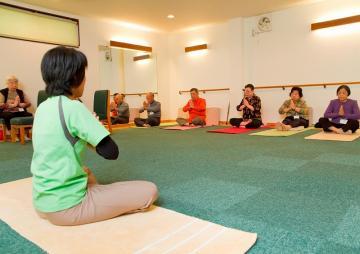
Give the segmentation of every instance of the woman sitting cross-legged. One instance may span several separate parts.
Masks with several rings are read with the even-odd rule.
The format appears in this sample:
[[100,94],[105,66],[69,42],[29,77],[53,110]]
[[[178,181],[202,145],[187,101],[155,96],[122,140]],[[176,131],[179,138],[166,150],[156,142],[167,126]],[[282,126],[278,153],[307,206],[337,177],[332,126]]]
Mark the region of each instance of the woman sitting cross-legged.
[[119,152],[117,144],[113,141],[106,129],[78,99],[82,96],[85,87],[87,60],[84,54],[72,48],[57,47],[50,50],[44,55],[41,65],[42,76],[46,86],[46,92],[50,97],[38,107],[35,115],[33,127],[33,156],[31,166],[33,189],[33,203],[39,216],[57,225],[77,225],[90,223],[108,219],[124,214],[143,211],[150,207],[157,198],[157,188],[153,183],[145,181],[135,181],[117,182],[105,185],[98,184],[91,170],[83,164],[83,155],[87,146],[94,147],[96,153],[108,160],[116,160]]
[[341,85],[337,90],[337,94],[338,98],[331,101],[325,112],[324,117],[319,119],[319,124],[325,132],[333,132],[339,134],[351,134],[355,132],[359,127],[360,112],[357,101],[347,98],[350,96],[351,92],[349,87],[345,85]]
[[261,118],[261,100],[254,92],[254,86],[251,84],[247,84],[244,89],[244,97],[241,102],[236,108],[239,111],[243,111],[243,117],[241,118],[231,118],[230,120],[230,124],[235,127],[244,126],[246,127],[244,128],[258,128],[263,124]]
[[279,130],[287,131],[293,128],[306,128],[309,126],[308,113],[308,108],[306,104],[305,100],[302,99],[303,95],[301,87],[292,87],[290,94],[290,99],[286,100],[280,108],[279,110],[279,114],[285,114],[286,116],[282,122],[277,124],[276,128]]
[[22,90],[18,89],[18,85],[19,83],[18,79],[14,76],[9,76],[6,81],[7,88],[0,90],[0,118],[4,119],[7,130],[11,129],[10,119],[17,117],[24,117],[31,116],[33,115],[26,110],[31,104]]
[[189,123],[189,125],[198,126],[202,126],[206,125],[206,100],[204,99],[199,97],[199,90],[196,88],[192,88],[190,91],[191,98],[183,108],[183,111],[189,113],[189,120],[187,121],[186,119],[182,118],[177,118],[176,121],[180,126],[183,126]]

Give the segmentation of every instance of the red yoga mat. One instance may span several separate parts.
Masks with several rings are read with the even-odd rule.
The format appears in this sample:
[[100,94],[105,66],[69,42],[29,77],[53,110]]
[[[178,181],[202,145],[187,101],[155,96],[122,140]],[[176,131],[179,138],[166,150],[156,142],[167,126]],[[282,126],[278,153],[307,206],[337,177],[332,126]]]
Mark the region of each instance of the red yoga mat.
[[210,130],[207,132],[216,133],[231,134],[235,134],[246,133],[255,129],[238,128],[236,127],[229,127],[231,128],[218,129],[214,130]]

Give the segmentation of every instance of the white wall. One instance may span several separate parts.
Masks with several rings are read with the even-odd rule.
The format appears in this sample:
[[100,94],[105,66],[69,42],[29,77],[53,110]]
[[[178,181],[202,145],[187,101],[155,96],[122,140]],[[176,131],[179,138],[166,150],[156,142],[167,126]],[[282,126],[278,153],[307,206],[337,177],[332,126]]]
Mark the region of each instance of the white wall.
[[[207,100],[207,107],[221,107],[221,119],[226,119],[226,113],[230,98],[234,101],[234,95],[240,91],[242,83],[242,30],[243,22],[242,18],[238,18],[226,23],[203,27],[188,31],[184,31],[171,34],[169,44],[170,45],[171,57],[170,71],[171,75],[171,101],[172,117],[176,117],[177,109],[185,104],[189,98],[189,94],[178,95],[178,91],[183,90],[188,90],[193,87],[201,89],[214,88],[231,88],[231,94],[227,91],[221,92],[209,92],[200,96]],[[207,42],[209,48],[208,50],[191,53],[184,53],[184,47],[195,45]]]
[[[123,50],[116,48],[110,48],[106,50],[99,50],[99,82],[100,89],[109,89],[111,94],[118,93],[124,93],[125,91],[124,69],[123,67],[124,63],[123,58]],[[107,53],[111,52],[111,61],[105,57],[107,51]]]
[[157,92],[157,77],[158,73],[157,72],[157,68],[156,55],[152,54],[151,58],[139,61],[135,61],[132,59],[136,56],[143,55],[146,53],[136,52],[137,51],[124,50],[124,65],[125,91],[127,93],[141,93],[146,91]]
[[[204,95],[209,107],[221,107],[221,120],[226,120],[226,113],[229,99],[231,103],[230,118],[238,115],[235,109],[242,95],[241,90],[246,83],[252,83],[256,85],[265,85],[352,81],[360,81],[360,26],[346,26],[339,29],[333,28],[315,32],[310,32],[310,24],[321,19],[341,17],[360,13],[360,0],[328,0],[309,5],[297,6],[283,11],[271,13],[273,31],[253,37],[251,32],[254,27],[258,17],[239,18],[223,23],[200,27],[168,34],[131,29],[118,25],[96,21],[80,17],[81,50],[87,55],[89,62],[87,88],[84,95],[84,101],[91,110],[94,90],[101,88],[100,83],[98,45],[105,45],[112,39],[137,43],[152,46],[156,56],[158,77],[158,100],[162,102],[163,119],[175,119],[178,107],[183,106],[189,98],[188,94],[179,95],[178,90],[187,90],[192,87],[203,88],[230,88],[231,92],[208,93]],[[40,73],[40,62],[43,54],[53,46],[0,38],[0,80],[11,74],[16,74],[24,84],[24,90],[35,103],[37,91],[44,86]],[[272,89],[256,91],[263,101],[263,115],[265,122],[278,120],[277,108],[287,98],[288,90]],[[321,88],[304,88],[305,98],[315,111],[315,118],[321,116],[330,99],[335,96],[335,87],[325,89]],[[186,54],[183,47],[203,42],[208,43],[210,49],[198,55]],[[131,107],[140,106],[144,98],[136,96],[126,98]],[[360,87],[352,86],[353,98],[360,99]],[[58,13],[68,16],[74,16],[63,13]],[[12,1],[7,2],[23,5]]]
[[[35,9],[76,18],[80,19],[80,39],[81,45],[79,49],[86,54],[89,64],[87,74],[87,85],[83,96],[83,100],[90,110],[92,109],[94,91],[100,88],[99,56],[98,45],[107,45],[111,39],[119,40],[127,42],[139,43],[152,46],[158,57],[158,61],[159,75],[158,79],[159,85],[159,90],[164,97],[159,96],[159,98],[166,109],[168,102],[168,95],[169,91],[167,86],[169,82],[168,77],[167,34],[130,28],[115,24],[102,22],[82,17],[78,17],[67,13],[62,13],[9,0],[4,2]],[[3,38],[0,38],[0,81],[5,80],[6,76],[13,74],[17,76],[23,84],[22,87],[33,103],[36,104],[37,91],[45,87],[41,77],[40,68],[41,59],[45,52],[54,46],[45,44],[28,42]],[[126,98],[130,104],[139,105],[143,98],[130,98]],[[3,81],[0,84],[5,85]],[[166,117],[166,112],[163,116]]]
[[[193,87],[204,88],[219,88],[226,87],[230,88],[231,107],[230,118],[238,115],[234,108],[240,101],[242,87],[249,82],[258,85],[294,84],[323,82],[360,81],[360,26],[355,27],[325,30],[314,32],[310,32],[310,24],[322,18],[337,18],[360,13],[360,0],[328,0],[322,2],[301,6],[270,14],[272,21],[273,31],[253,37],[252,31],[259,17],[230,20],[225,23],[170,34],[171,62],[171,92],[172,117],[176,112],[176,108],[187,100],[187,95],[180,96],[175,92]],[[288,90],[273,89],[256,91],[263,101],[263,117],[265,122],[276,121],[280,118],[277,112],[280,105],[288,96]],[[305,98],[309,105],[314,108],[316,119],[321,116],[330,99],[334,98],[336,88],[319,88],[304,88]],[[208,93],[205,97],[209,106],[218,106],[222,109],[221,119],[225,120],[229,97],[228,93]],[[183,52],[184,47],[196,41],[209,43],[209,50],[205,55],[191,56]],[[360,99],[360,87],[352,87],[354,98]]]
[[[245,52],[244,62],[247,64],[244,73],[244,83],[253,83],[257,85],[294,84],[310,83],[360,81],[360,25],[327,29],[310,32],[310,24],[315,22],[358,14],[360,13],[360,0],[328,0],[316,4],[300,6],[271,14],[273,31],[253,37],[251,31],[254,27],[259,17],[245,18],[244,42]],[[336,87],[323,88],[317,87],[315,88],[304,88],[305,98],[309,105],[313,107],[315,119],[319,118],[323,113],[330,99],[334,98],[336,93]],[[263,98],[264,117],[265,121],[275,121],[278,117],[276,113],[280,103],[287,98],[289,90],[271,89],[256,92]],[[360,87],[352,85],[353,98],[360,99]]]
[[[111,94],[118,93],[142,93],[150,91],[153,92],[157,92],[158,88],[157,75],[158,77],[157,68],[156,54],[151,54],[151,58],[139,61],[134,61],[133,58],[137,56],[146,54],[146,53],[130,50],[126,50],[115,48],[110,48],[108,49],[99,51],[99,64],[100,88],[110,90]],[[112,61],[106,59],[105,54],[111,50]]]

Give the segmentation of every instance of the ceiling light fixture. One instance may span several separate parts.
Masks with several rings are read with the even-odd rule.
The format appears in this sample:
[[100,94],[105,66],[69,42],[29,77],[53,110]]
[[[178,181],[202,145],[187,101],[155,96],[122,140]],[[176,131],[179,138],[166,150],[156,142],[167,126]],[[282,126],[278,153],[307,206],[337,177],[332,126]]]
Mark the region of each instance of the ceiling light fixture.
[[175,15],[171,14],[170,14],[166,17],[169,19],[174,19],[175,17]]

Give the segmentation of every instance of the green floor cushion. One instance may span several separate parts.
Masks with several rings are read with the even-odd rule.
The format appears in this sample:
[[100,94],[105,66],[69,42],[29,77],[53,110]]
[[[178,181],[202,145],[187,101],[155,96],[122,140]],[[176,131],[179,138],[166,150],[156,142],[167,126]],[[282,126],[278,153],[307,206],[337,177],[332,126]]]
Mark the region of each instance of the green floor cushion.
[[31,116],[27,116],[29,117],[16,117],[11,119],[10,121],[11,125],[32,125],[33,123],[34,118]]

